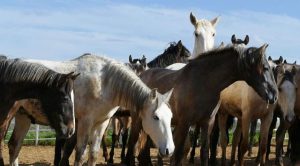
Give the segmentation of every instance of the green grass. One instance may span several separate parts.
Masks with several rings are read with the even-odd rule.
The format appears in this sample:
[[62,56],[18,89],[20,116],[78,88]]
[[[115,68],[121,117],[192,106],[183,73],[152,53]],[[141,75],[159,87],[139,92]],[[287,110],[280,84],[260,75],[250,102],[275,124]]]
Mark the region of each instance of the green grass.
[[[26,136],[24,142],[23,140],[23,145],[35,145],[35,131],[29,131]],[[39,137],[40,139],[51,138],[55,138],[55,132],[53,131],[40,131],[39,133]],[[52,140],[39,140],[38,145],[55,145],[55,139],[50,139]],[[106,142],[107,146],[110,146],[112,141],[111,139],[112,131],[113,130],[109,130],[107,131]],[[5,140],[5,142],[8,142],[11,136],[12,132],[8,132],[6,135]]]

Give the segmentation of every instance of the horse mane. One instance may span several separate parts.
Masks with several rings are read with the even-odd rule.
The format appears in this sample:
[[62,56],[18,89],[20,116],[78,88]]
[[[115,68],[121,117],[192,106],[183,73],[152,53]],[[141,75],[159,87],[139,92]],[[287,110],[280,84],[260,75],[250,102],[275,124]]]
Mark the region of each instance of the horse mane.
[[60,85],[60,81],[64,74],[60,74],[49,69],[42,65],[22,61],[18,59],[14,59],[12,60],[4,60],[0,61],[0,81],[3,83],[28,83],[41,84],[42,86],[53,87],[59,87]]
[[[175,42],[170,42],[170,44],[168,48],[164,50],[164,52],[163,53],[159,55],[151,61],[146,64],[150,67],[165,67],[174,63],[175,63],[176,59],[176,54],[172,54],[174,53],[178,50],[174,50],[177,45],[177,43]],[[182,48],[187,50],[185,46],[181,45],[184,47]]]
[[245,58],[245,53],[247,49],[253,49],[251,48],[247,48],[239,46],[230,45],[223,48],[219,48],[213,49],[209,51],[202,53],[198,55],[194,58],[189,61],[200,60],[210,58],[218,56],[220,56],[224,55],[229,52],[232,52],[236,54],[240,60]]
[[112,60],[110,60],[103,68],[104,73],[103,77],[103,85],[111,89],[110,92],[112,95],[112,100],[117,103],[120,103],[125,104],[121,106],[123,106],[129,109],[135,108],[137,111],[141,109],[149,96],[151,91],[133,71],[123,64]]

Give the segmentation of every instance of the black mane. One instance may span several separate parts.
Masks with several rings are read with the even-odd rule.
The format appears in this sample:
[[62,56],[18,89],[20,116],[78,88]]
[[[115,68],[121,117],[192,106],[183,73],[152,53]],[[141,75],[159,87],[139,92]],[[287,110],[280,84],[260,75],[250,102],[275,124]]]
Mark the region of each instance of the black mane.
[[[180,51],[177,47],[177,43],[175,42],[171,42],[169,47],[166,49],[165,50],[162,54],[158,55],[158,56],[148,63],[147,62],[147,66],[151,68],[156,67],[165,67],[172,64],[176,62],[176,58],[179,58],[177,57],[178,51]],[[182,49],[187,50],[189,52],[186,48],[186,47],[182,45]]]
[[17,83],[31,83],[38,84],[49,87],[59,87],[60,85],[60,81],[64,74],[60,74],[53,71],[45,67],[45,66],[33,63],[25,62],[21,60],[17,59],[13,60],[4,60],[0,61],[0,82],[5,84],[6,83],[10,84]]

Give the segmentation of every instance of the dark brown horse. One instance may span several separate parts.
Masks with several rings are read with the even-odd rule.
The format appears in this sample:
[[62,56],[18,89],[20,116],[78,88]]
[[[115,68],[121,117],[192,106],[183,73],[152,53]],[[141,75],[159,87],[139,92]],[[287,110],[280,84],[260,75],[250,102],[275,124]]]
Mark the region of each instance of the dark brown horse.
[[[249,85],[253,87],[262,98],[273,104],[277,99],[277,91],[275,82],[269,65],[265,57],[265,52],[267,45],[263,45],[262,47],[258,48],[229,47],[215,50],[205,53],[189,62],[185,67],[177,71],[164,69],[150,69],[141,74],[142,80],[150,87],[157,87],[159,92],[164,92],[174,88],[170,102],[173,113],[172,123],[176,125],[174,135],[175,150],[172,159],[172,165],[180,165],[183,155],[184,145],[187,135],[189,127],[197,123],[201,124],[201,131],[203,132],[202,141],[201,157],[202,165],[208,165],[208,151],[209,139],[211,128],[209,128],[214,122],[216,112],[214,108],[219,104],[220,94],[222,90],[236,81],[241,80],[245,80]],[[142,127],[138,121],[133,123],[130,137],[129,144],[134,144]],[[126,156],[127,164],[134,164],[133,149],[129,148]]]

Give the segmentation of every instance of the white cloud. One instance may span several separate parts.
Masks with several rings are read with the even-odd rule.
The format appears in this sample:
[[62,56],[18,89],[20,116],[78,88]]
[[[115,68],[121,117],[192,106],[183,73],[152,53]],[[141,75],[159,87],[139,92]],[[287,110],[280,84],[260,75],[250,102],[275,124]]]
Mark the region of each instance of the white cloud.
[[187,9],[185,10],[136,6],[123,4],[107,4],[82,9],[78,8],[74,9],[70,8],[55,10],[32,9],[12,8],[0,8],[0,15],[5,16],[0,18],[0,47],[1,53],[8,54],[15,57],[19,57],[62,60],[71,59],[86,52],[90,52],[104,54],[116,59],[127,61],[129,53],[138,56],[145,53],[149,60],[163,52],[169,42],[181,40],[191,51],[193,43],[193,28],[189,21],[189,14],[191,10],[200,18],[207,18],[211,19],[221,14],[221,19],[217,28],[216,45],[222,41],[229,42],[232,34],[242,37],[248,33],[250,37],[250,45],[258,46],[264,43],[269,43],[270,47],[268,53],[274,56],[285,56],[292,61],[298,59],[296,53],[300,45],[298,41],[300,36],[298,32],[300,28],[300,20],[288,16],[248,11],[234,11],[226,13],[219,13],[203,10]]

